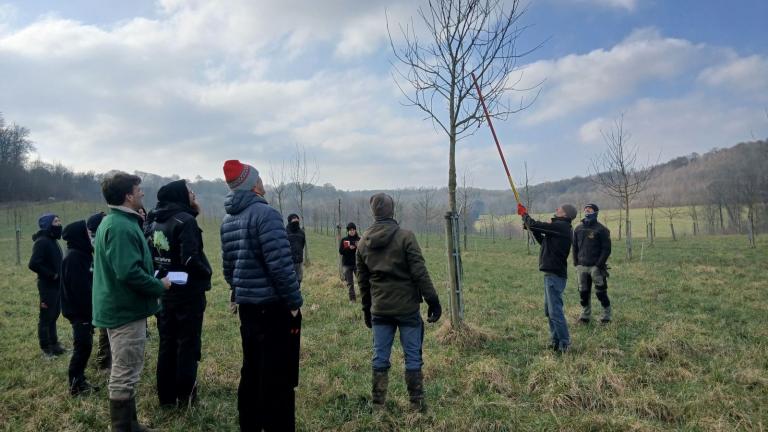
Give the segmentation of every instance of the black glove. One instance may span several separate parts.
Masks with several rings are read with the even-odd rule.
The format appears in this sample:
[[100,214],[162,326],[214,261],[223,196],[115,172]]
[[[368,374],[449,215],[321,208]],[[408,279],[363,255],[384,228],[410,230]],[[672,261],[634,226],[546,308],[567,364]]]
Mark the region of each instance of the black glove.
[[367,328],[372,328],[372,320],[370,308],[365,308],[364,310],[363,308],[364,317],[364,321]]
[[439,301],[428,304],[428,313],[427,322],[433,323],[438,321],[442,314],[442,310]]

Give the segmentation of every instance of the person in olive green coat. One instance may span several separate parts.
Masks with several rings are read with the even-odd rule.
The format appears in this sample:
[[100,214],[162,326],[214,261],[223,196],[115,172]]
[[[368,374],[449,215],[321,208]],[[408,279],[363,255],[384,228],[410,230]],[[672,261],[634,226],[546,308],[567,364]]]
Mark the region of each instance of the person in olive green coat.
[[102,181],[102,192],[111,210],[98,227],[94,244],[94,267],[92,296],[93,306],[93,323],[95,327],[107,328],[112,354],[112,365],[109,383],[110,410],[112,431],[147,431],[137,420],[135,398],[137,385],[143,368],[146,337],[146,318],[159,311],[159,297],[172,285],[167,277],[160,279],[155,277],[151,254],[140,226],[141,217],[136,211],[142,207],[143,193],[139,186],[141,179],[135,176],[120,172]]
[[394,219],[394,200],[388,195],[381,193],[371,197],[370,201],[375,222],[365,233],[359,242],[356,258],[358,279],[366,327],[374,329],[372,397],[374,411],[382,410],[386,399],[390,358],[395,332],[399,329],[405,360],[405,377],[412,409],[423,412],[427,409],[424,400],[422,364],[422,351],[424,328],[420,312],[422,297],[428,305],[428,322],[434,323],[441,317],[441,307],[416,238],[411,231],[401,229]]

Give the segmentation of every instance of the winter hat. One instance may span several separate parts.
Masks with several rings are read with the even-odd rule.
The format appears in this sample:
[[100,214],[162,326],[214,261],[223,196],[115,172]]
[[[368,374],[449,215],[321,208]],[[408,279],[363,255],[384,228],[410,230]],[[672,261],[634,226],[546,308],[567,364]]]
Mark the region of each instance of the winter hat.
[[168,183],[160,188],[157,193],[157,200],[160,202],[170,202],[179,203],[190,207],[189,192],[185,180],[178,180]]
[[99,226],[105,216],[105,212],[98,212],[89,217],[86,222],[86,226],[89,231],[95,233]]
[[575,219],[577,215],[577,211],[575,207],[573,205],[569,204],[564,204],[560,206],[562,207],[561,208],[565,213],[567,218],[571,220]]
[[351,230],[352,229],[357,229],[356,224],[352,222],[349,222],[346,227],[347,231]]
[[51,227],[54,220],[54,219],[58,216],[52,213],[46,213],[41,216],[40,217],[38,221],[39,228],[42,230],[49,230]]
[[393,218],[394,216],[394,201],[392,197],[384,193],[380,193],[373,195],[370,199],[370,203],[374,218],[377,220]]
[[300,218],[297,214],[293,213],[287,217],[288,224],[289,222],[290,224],[292,220],[300,220]]
[[224,164],[223,169],[225,177],[225,180],[232,191],[239,190],[245,190],[250,191],[258,182],[260,180],[259,173],[253,166],[244,164],[237,160],[227,160]]
[[593,203],[590,203],[586,205],[585,204],[584,209],[588,208],[592,208],[595,213],[599,212],[599,208],[597,205]]

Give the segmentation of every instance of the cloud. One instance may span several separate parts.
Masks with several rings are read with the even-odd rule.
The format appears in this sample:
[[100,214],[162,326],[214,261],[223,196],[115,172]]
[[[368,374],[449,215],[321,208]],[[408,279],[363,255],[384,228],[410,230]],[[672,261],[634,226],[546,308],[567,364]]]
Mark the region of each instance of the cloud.
[[631,12],[636,10],[639,2],[639,0],[581,0],[582,2],[586,1],[600,6],[623,9]]
[[701,83],[714,87],[737,90],[748,95],[750,94],[765,99],[768,94],[768,58],[760,55],[754,55],[746,57],[736,57],[725,63],[712,66],[705,69],[699,74],[698,79]]

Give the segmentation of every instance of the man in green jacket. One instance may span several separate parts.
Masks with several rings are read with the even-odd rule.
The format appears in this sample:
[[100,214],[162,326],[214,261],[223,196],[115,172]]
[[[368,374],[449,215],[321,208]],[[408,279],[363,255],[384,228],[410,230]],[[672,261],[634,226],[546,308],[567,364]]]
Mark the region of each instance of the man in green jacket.
[[374,345],[372,391],[373,409],[380,412],[383,408],[386,398],[391,350],[396,330],[400,330],[400,337],[405,359],[405,378],[412,410],[423,412],[427,409],[424,400],[422,364],[422,351],[424,327],[420,312],[422,297],[428,305],[428,323],[436,322],[441,316],[440,302],[431,280],[415,235],[410,231],[402,229],[394,219],[394,200],[388,195],[381,193],[371,197],[370,202],[375,222],[365,233],[359,242],[356,258],[358,279],[366,327],[373,329]]
[[137,210],[142,207],[142,199],[144,195],[139,186],[141,179],[136,176],[118,172],[102,181],[102,193],[111,210],[98,227],[94,244],[94,267],[92,296],[93,304],[93,326],[107,329],[111,347],[112,364],[109,386],[110,410],[112,431],[148,431],[137,421],[135,398],[137,385],[143,368],[146,337],[146,318],[159,311],[159,297],[172,285],[167,277],[160,279],[155,277],[151,254],[140,226],[142,220]]

